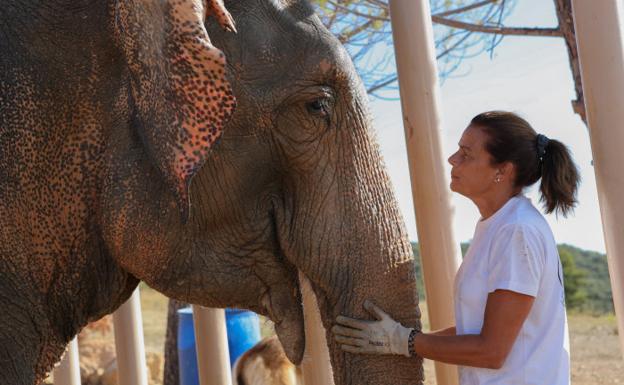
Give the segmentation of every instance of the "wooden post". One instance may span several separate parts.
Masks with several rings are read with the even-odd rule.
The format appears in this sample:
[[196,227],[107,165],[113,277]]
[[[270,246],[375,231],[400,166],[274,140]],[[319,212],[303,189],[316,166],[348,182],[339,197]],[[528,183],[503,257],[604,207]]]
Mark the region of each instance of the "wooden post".
[[232,385],[231,368],[230,368],[228,343],[224,309],[207,308],[194,305],[193,310],[194,329],[195,333],[198,365],[198,372],[200,385]]
[[303,302],[304,314],[305,340],[305,351],[301,366],[303,377],[303,385],[334,385],[333,375],[326,338],[326,331],[322,323],[317,301],[315,294],[307,277],[301,272],[299,272],[299,278]]
[[67,349],[58,367],[56,367],[53,373],[53,380],[54,385],[81,385],[78,345],[76,336],[69,344]]
[[118,379],[118,385],[148,385],[147,369],[145,353],[139,289],[137,288],[127,302],[122,305],[113,315],[114,331],[117,363],[118,371],[117,375]]
[[615,310],[618,321],[619,336],[622,350],[624,353],[624,239],[623,235],[624,223],[624,174],[622,167],[624,160],[624,126],[624,45],[622,21],[624,6],[620,0],[603,0],[597,1],[573,0],[572,3],[587,118],[589,128],[596,180]]
[[[390,0],[389,2],[405,134],[414,204],[430,322],[432,330],[449,327],[455,324],[453,306],[453,284],[455,275],[460,263],[460,252],[452,230],[452,213],[448,180],[444,166],[445,158],[442,153],[440,135],[441,125],[438,98],[439,89],[430,9],[428,0]],[[458,385],[457,367],[435,362],[435,368],[438,385]]]

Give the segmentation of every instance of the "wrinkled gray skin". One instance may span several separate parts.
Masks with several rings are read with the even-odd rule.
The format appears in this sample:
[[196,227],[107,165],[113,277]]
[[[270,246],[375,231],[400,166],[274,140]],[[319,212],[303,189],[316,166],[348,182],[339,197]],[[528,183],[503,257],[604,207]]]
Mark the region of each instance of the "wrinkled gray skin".
[[[29,163],[23,154],[0,178],[3,196],[12,193],[10,203],[2,203],[0,250],[0,304],[0,375],[14,385],[32,385],[59,356],[65,343],[87,323],[120,306],[141,279],[171,298],[212,307],[239,306],[268,315],[276,324],[276,330],[290,359],[298,363],[304,350],[302,312],[296,276],[298,268],[308,276],[317,295],[325,328],[329,330],[338,313],[361,318],[371,316],[362,309],[363,299],[372,299],[405,325],[420,327],[411,248],[372,133],[365,92],[345,51],[323,26],[305,1],[250,0],[225,2],[237,22],[238,34],[226,33],[210,19],[206,26],[213,44],[224,51],[228,60],[228,75],[239,105],[222,138],[190,185],[190,220],[182,222],[178,201],[154,164],[153,154],[146,150],[142,132],[151,120],[137,115],[127,97],[128,75],[116,49],[94,50],[93,58],[83,52],[108,45],[106,36],[74,52],[63,53],[63,43],[77,44],[91,28],[98,30],[97,17],[71,20],[84,28],[79,38],[58,42],[54,52],[36,52],[58,60],[98,62],[68,79],[43,77],[43,84],[66,81],[64,85],[50,86],[34,96],[66,91],[46,103],[36,102],[29,113],[56,133],[59,126],[97,121],[98,146],[74,148],[66,155],[83,162],[94,161],[94,171],[80,177],[85,190],[74,203],[87,218],[81,223],[67,213],[67,203],[38,210],[36,223],[18,209],[29,206],[14,193],[20,163],[49,174],[56,172],[48,157]],[[343,353],[327,334],[336,385],[374,385],[418,384],[422,382],[422,362],[414,358],[357,356]],[[21,144],[5,119],[0,127],[1,165],[9,164],[10,147]],[[75,229],[54,237],[62,246],[36,242],[39,226],[47,232]],[[47,189],[34,179],[29,199],[37,199]],[[54,157],[63,144],[61,139],[44,148]],[[78,108],[67,115],[67,107],[87,103],[88,120]],[[75,7],[85,13],[105,12],[104,6]],[[8,112],[12,104],[1,98],[0,113]],[[30,223],[35,232],[27,233],[17,224]],[[75,71],[76,63],[64,63],[62,71]],[[89,91],[86,102],[79,85]],[[11,255],[23,256],[16,265]]]
[[[224,33],[212,22],[207,29],[215,45],[225,52],[231,71],[231,81],[238,99],[237,110],[210,162],[198,175],[193,189],[195,202],[213,201],[196,209],[207,218],[238,218],[206,229],[213,241],[226,246],[221,255],[241,255],[240,250],[250,250],[249,256],[258,261],[261,253],[276,257],[279,263],[300,269],[310,278],[320,302],[324,325],[328,331],[338,313],[370,318],[362,308],[364,298],[373,299],[406,325],[420,327],[411,249],[383,163],[373,136],[365,91],[344,48],[322,25],[306,2],[249,0],[225,2],[237,23],[238,35]],[[421,361],[397,357],[365,357],[342,353],[328,333],[328,339],[336,384],[417,384],[422,380]],[[285,318],[277,331],[290,358],[298,356],[300,347],[292,345],[299,338],[290,333],[301,330]],[[215,182],[220,188],[209,195],[199,188]],[[198,300],[211,288],[197,289]]]

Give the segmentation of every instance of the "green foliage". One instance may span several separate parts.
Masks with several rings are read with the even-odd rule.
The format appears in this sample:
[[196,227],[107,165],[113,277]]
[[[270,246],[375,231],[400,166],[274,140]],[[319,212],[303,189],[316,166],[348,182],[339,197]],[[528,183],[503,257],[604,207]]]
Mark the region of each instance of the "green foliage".
[[[585,275],[582,281],[579,285],[586,293],[586,300],[577,308],[583,311],[599,314],[614,312],[612,294],[611,289],[606,255],[597,252],[584,250],[578,248],[567,244],[558,245],[560,255],[568,252],[573,258],[577,270],[581,272]],[[564,265],[564,282],[567,286],[570,279],[566,274]]]
[[559,254],[563,269],[564,286],[566,305],[567,309],[582,309],[586,303],[587,299],[587,292],[585,287],[586,283],[585,279],[587,275],[586,271],[578,268],[576,264],[574,255],[567,248],[559,248]]
[[[566,308],[581,312],[596,314],[614,313],[606,255],[596,252],[581,249],[565,244],[560,244],[558,249],[563,268],[566,303]],[[421,300],[425,300],[424,282],[418,243],[412,242],[412,248],[414,253],[418,292]],[[461,243],[462,256],[467,250],[469,243]]]

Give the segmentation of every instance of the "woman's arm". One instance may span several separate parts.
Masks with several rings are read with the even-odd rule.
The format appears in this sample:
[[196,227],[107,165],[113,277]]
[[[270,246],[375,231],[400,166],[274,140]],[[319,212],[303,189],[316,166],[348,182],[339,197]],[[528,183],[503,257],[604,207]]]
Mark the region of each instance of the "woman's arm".
[[480,335],[468,335],[444,336],[433,334],[417,334],[414,339],[414,349],[419,356],[443,362],[459,365],[497,369],[503,365],[532,306],[534,298],[530,296],[506,290],[497,290],[488,295],[484,317],[484,322]]
[[[484,322],[480,335],[454,335],[455,329],[450,328],[432,333],[418,333],[414,339],[414,350],[420,357],[453,364],[496,369],[502,366],[532,306],[534,297],[506,290],[497,290],[488,295],[484,317]],[[377,308],[372,307],[379,320],[375,322],[355,320],[340,316],[337,321],[343,326],[335,326],[333,330],[342,348],[348,352],[375,354],[405,351],[405,345],[403,327]]]

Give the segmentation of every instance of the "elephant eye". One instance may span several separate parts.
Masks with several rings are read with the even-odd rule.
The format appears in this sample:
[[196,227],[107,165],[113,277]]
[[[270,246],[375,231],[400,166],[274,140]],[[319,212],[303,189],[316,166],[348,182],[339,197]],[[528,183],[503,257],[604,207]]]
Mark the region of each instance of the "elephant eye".
[[307,111],[311,114],[320,117],[324,118],[328,118],[330,113],[330,107],[331,103],[329,98],[319,98],[307,103],[306,104]]

